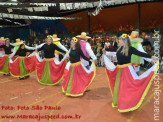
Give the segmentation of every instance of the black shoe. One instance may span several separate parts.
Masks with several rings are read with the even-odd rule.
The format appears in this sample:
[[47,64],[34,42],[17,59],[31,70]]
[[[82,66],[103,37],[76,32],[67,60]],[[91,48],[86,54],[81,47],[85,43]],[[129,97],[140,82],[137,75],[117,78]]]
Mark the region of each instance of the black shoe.
[[10,76],[11,76],[9,72],[8,74],[5,75]]
[[24,80],[26,78],[24,77],[20,78],[19,76],[19,80]]
[[30,77],[29,75],[27,76],[23,77],[26,79]]
[[88,92],[92,90],[88,89],[84,92]]

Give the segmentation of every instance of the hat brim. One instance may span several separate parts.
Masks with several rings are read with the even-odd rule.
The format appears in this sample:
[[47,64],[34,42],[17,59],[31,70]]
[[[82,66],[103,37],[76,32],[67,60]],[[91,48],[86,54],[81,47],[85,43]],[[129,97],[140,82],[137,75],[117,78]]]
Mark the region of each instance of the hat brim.
[[24,42],[17,42],[19,43],[14,43],[15,46],[22,45],[20,44],[24,44]]
[[59,41],[61,39],[59,38],[55,38],[57,39],[53,39],[53,41]]
[[130,41],[133,42],[143,42],[143,39],[141,38],[131,38],[131,36],[129,36]]
[[79,35],[75,37],[78,37],[76,38],[86,39],[90,39],[92,37],[87,36],[84,38],[80,35]]

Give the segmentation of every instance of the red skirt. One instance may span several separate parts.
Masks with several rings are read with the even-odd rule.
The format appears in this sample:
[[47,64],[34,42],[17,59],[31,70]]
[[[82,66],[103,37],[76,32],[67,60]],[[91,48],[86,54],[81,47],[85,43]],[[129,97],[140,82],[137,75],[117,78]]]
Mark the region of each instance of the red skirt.
[[9,57],[8,59],[9,55],[5,55],[1,57],[0,58],[0,73],[7,74],[9,74]]
[[117,107],[119,112],[127,112],[132,111],[136,109],[141,105],[144,98],[148,92],[159,66],[159,62],[158,62],[145,72],[139,76],[136,73],[132,65],[130,64],[119,65],[115,66],[106,56],[104,56],[104,60],[106,69],[106,73],[108,77],[109,85],[113,100],[112,105],[113,107]]
[[72,63],[72,64],[69,62],[66,67],[64,73],[64,77],[62,85],[63,86],[62,89],[65,94],[65,95],[70,96],[76,97],[78,96],[82,96],[86,89],[91,83],[93,80],[95,76],[96,72],[95,64],[93,62],[90,69],[91,70],[87,70],[81,63],[82,62]]
[[13,60],[10,60],[9,67],[10,72],[12,76],[16,77],[20,77],[21,78],[27,76],[34,71],[35,71],[35,56],[33,55],[31,55],[27,57],[18,57],[12,61]]
[[36,65],[37,75],[37,79],[40,84],[49,85],[56,85],[60,83],[63,77],[63,73],[66,65],[66,62],[65,57],[60,63],[57,58],[45,59],[41,59],[38,55],[37,53],[36,55],[37,59],[36,60]]

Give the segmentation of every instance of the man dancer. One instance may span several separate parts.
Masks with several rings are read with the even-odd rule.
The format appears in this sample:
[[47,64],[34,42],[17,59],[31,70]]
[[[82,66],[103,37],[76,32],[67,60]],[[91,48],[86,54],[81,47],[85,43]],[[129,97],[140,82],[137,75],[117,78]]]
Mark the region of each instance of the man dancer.
[[[132,31],[131,35],[129,36],[131,44],[131,46],[142,52],[146,53],[143,48],[141,43],[143,42],[143,39],[139,38],[139,32],[137,31]],[[135,68],[135,71],[139,77],[140,69],[140,64],[143,64],[144,63],[144,59],[149,62],[153,61],[152,60],[147,58],[143,58],[139,56],[133,55],[132,54],[131,61],[131,62]]]
[[[90,44],[86,41],[92,37],[86,36],[88,35],[84,32],[82,32],[81,35],[76,36],[78,39],[79,37],[79,42],[81,46],[81,49],[86,57],[90,58],[91,57],[95,62],[96,63],[97,62],[97,58],[94,53],[92,49],[91,48]],[[87,69],[89,69],[89,62],[83,59],[81,59],[82,62]]]

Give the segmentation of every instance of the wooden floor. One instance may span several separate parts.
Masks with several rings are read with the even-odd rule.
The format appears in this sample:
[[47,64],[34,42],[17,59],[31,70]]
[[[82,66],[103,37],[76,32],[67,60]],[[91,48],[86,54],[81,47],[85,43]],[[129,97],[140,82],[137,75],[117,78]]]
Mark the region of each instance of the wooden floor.
[[[41,85],[37,82],[35,73],[31,74],[30,78],[23,80],[19,80],[10,76],[6,76],[0,75],[0,121],[9,122],[38,122],[36,121],[45,122],[87,122],[124,122],[128,121],[139,122],[154,122],[154,98],[153,93],[154,83],[151,87],[140,108],[132,112],[124,113],[119,113],[116,108],[112,108],[111,104],[112,102],[112,98],[110,93],[107,79],[104,68],[97,68],[97,74],[95,79],[89,87],[89,90],[82,97],[74,98],[70,97],[66,97],[61,91],[61,84],[56,86],[47,86]],[[159,122],[163,122],[163,117],[161,112],[163,112],[163,93],[160,93],[159,106],[160,113],[159,114]],[[161,80],[160,81],[160,90],[163,91],[163,75],[159,75]],[[47,117],[52,115],[53,118],[48,120]],[[44,118],[39,119],[39,116],[44,117]],[[4,116],[9,118],[2,119]],[[28,118],[30,117],[36,117],[34,118]],[[45,119],[45,115],[47,115]]]

